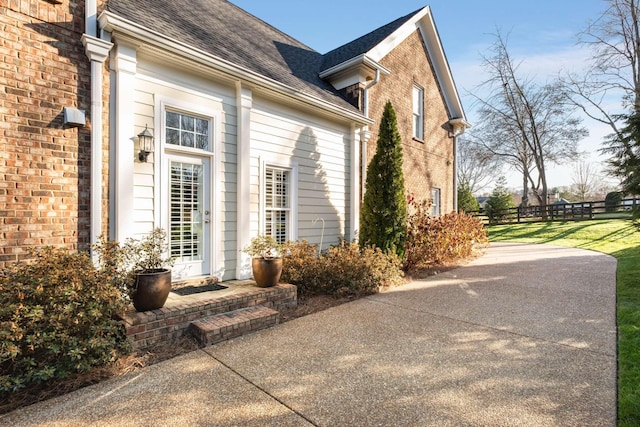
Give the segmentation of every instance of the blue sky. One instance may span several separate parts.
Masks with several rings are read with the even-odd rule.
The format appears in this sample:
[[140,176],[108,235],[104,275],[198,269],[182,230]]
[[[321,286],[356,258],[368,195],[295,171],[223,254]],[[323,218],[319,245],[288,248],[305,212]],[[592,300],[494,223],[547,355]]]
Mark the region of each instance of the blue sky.
[[[438,31],[469,120],[473,122],[474,113],[468,93],[484,79],[480,67],[481,55],[494,40],[493,34],[498,30],[509,36],[508,47],[513,57],[522,61],[521,69],[530,76],[545,80],[562,70],[579,70],[588,52],[576,45],[576,34],[585,27],[589,20],[597,18],[606,5],[603,0],[435,0],[429,2],[424,0],[381,1],[367,0],[325,0],[321,2],[302,2],[298,0],[230,0],[235,4],[321,53],[331,50],[394,20],[427,5],[431,7]],[[591,153],[587,160],[594,162],[601,160],[596,151],[603,136],[609,132],[606,128],[585,120],[584,125],[590,129],[590,136],[580,143],[579,150]],[[571,165],[562,165],[551,168],[548,175],[550,186],[570,185],[571,181]],[[508,176],[510,184],[517,187],[521,180],[518,176]]]

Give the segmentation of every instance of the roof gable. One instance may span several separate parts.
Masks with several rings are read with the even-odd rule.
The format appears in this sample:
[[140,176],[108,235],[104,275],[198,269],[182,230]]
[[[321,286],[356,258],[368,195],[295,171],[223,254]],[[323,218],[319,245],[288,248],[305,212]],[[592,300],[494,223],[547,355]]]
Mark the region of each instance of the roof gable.
[[[355,70],[354,62],[367,63],[372,71],[376,68],[385,72],[394,72],[383,68],[378,64],[387,54],[397,47],[413,33],[419,31],[425,45],[436,76],[437,81],[441,88],[444,100],[451,119],[456,120],[456,124],[468,128],[465,115],[437,29],[429,6],[426,6],[373,31],[368,34],[325,54],[321,76],[331,80],[332,76],[342,74],[348,69]],[[342,81],[349,81],[343,78]]]
[[378,45],[390,35],[392,34],[408,20],[419,11],[417,11],[400,18],[346,44],[326,53],[322,65],[322,69],[326,70],[354,58],[366,53]]

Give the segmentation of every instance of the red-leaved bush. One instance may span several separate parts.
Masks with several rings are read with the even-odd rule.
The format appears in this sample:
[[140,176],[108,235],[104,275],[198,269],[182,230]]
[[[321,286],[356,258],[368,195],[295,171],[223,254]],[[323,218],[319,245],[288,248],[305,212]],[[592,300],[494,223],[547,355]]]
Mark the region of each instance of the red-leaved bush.
[[405,270],[411,270],[416,268],[440,265],[467,258],[473,255],[474,251],[487,245],[488,241],[487,233],[481,221],[465,213],[450,213],[436,217],[432,216],[429,201],[419,202],[410,196],[408,203],[408,219],[407,224],[408,232],[405,255]]

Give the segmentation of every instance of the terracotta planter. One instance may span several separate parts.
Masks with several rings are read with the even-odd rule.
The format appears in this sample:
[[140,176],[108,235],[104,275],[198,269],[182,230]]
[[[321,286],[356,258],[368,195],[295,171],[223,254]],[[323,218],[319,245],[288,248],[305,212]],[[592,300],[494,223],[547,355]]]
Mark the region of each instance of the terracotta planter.
[[252,258],[252,270],[254,279],[258,287],[269,287],[277,285],[282,272],[282,258],[274,258],[270,259],[258,258]]
[[134,306],[137,311],[148,311],[158,309],[163,307],[171,290],[171,270],[165,269],[160,269],[138,274],[136,280],[136,289],[132,296]]

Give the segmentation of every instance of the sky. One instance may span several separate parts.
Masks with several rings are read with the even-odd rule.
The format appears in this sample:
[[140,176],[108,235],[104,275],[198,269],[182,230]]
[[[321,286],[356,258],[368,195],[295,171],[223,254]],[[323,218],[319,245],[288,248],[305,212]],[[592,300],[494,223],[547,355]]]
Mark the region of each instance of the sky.
[[[493,42],[498,31],[508,37],[508,50],[517,63],[521,61],[520,70],[529,77],[543,82],[557,75],[561,70],[577,71],[583,67],[589,52],[577,44],[576,34],[584,29],[590,20],[595,20],[605,8],[604,0],[395,0],[324,0],[320,2],[302,2],[298,0],[230,0],[231,2],[321,53],[330,51],[398,18],[428,5],[431,9],[450,67],[468,119],[473,124],[475,113],[471,94],[484,79],[481,58]],[[599,165],[603,159],[597,152],[603,138],[610,130],[585,117],[583,125],[589,129],[590,135],[579,143],[578,149],[586,154],[585,160]],[[549,187],[571,185],[573,164],[551,165],[547,174]],[[521,176],[505,173],[510,187],[521,187]]]

